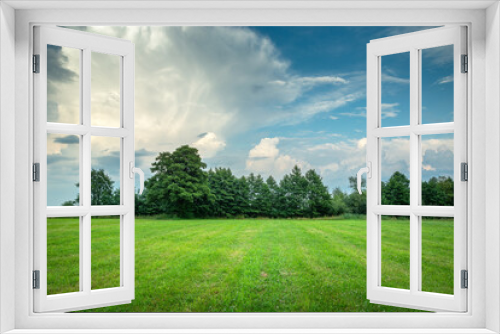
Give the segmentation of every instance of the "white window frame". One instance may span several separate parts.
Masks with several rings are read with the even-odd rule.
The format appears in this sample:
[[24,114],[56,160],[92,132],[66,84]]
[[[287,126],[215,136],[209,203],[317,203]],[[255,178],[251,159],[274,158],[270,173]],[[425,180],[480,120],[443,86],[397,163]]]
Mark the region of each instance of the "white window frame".
[[[461,180],[460,163],[467,163],[467,133],[466,126],[467,104],[467,73],[462,73],[461,56],[467,54],[466,27],[456,25],[436,28],[374,40],[367,45],[367,162],[371,176],[367,178],[367,298],[373,303],[429,310],[444,310],[460,312],[467,310],[467,290],[461,287],[461,271],[467,269],[467,220],[467,182]],[[452,122],[428,124],[422,124],[422,50],[446,45],[453,45],[453,102],[454,116]],[[421,218],[426,217],[453,217],[453,261],[454,265],[453,294],[447,294],[422,291],[422,281],[426,279],[422,274],[422,223]],[[421,201],[422,195],[422,158],[421,135],[453,134],[454,196],[454,206],[423,206]],[[409,55],[410,92],[409,97],[409,125],[387,127],[382,125],[382,88],[381,69],[384,56],[405,53]],[[408,289],[384,287],[382,283],[382,215],[409,217],[409,285]],[[381,202],[382,162],[382,138],[395,138],[400,136],[408,138],[409,146],[410,205],[385,205]]]
[[[500,177],[498,170],[500,160],[498,127],[500,123],[499,111],[500,69],[500,14],[497,1],[436,1],[430,2],[400,1],[396,2],[376,1],[339,1],[284,1],[223,3],[215,1],[197,2],[121,2],[134,9],[102,10],[119,6],[111,1],[79,1],[75,3],[42,1],[9,1],[0,4],[0,68],[2,72],[0,79],[0,180],[2,184],[0,192],[1,243],[0,254],[0,318],[2,331],[16,329],[16,333],[37,333],[36,329],[62,329],[65,334],[77,329],[89,329],[89,333],[103,332],[107,329],[185,328],[211,329],[216,332],[248,332],[249,327],[258,332],[282,332],[286,329],[301,328],[300,332],[340,332],[344,329],[351,329],[349,333],[362,332],[416,332],[410,328],[418,328],[421,333],[460,331],[470,333],[487,333],[500,331],[500,230],[498,222],[500,218]],[[470,65],[468,108],[468,121],[470,164],[470,179],[468,192],[469,238],[468,246],[470,279],[468,293],[468,313],[404,314],[317,313],[257,314],[34,314],[31,284],[33,203],[30,177],[33,127],[32,112],[32,77],[30,71],[32,39],[32,27],[36,24],[84,25],[365,25],[417,25],[463,24],[468,26]],[[62,6],[84,8],[58,10]],[[11,7],[36,9],[14,11]],[[12,190],[15,185],[15,196],[12,200]],[[12,146],[12,135],[16,142]]]
[[[134,145],[134,44],[127,40],[51,26],[35,26],[34,31],[34,52],[40,56],[39,73],[33,76],[34,84],[34,162],[39,164],[40,181],[33,184],[34,200],[34,253],[34,269],[39,271],[39,289],[34,289],[34,312],[69,311],[129,303],[134,299],[134,247],[135,243],[134,234],[134,187],[133,170],[135,158]],[[47,45],[55,45],[79,50],[80,66],[80,112],[78,124],[68,124],[47,122]],[[70,293],[47,295],[47,219],[51,217],[79,217],[79,259],[79,291]],[[79,205],[71,206],[47,206],[47,134],[67,134],[79,137]],[[91,120],[91,59],[94,52],[119,57],[119,82],[120,100],[119,127],[93,126]],[[93,290],[91,284],[92,278],[91,233],[92,217],[100,216],[119,216],[120,234],[119,240],[120,280],[119,286]],[[120,183],[120,205],[91,205],[91,141],[94,136],[119,139],[120,155],[119,165]]]

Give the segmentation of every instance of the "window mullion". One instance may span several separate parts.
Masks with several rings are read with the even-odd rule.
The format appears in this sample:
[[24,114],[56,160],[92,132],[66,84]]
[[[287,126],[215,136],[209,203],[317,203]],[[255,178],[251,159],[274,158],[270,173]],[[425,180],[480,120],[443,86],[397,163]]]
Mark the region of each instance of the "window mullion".
[[[82,187],[80,187],[81,197],[83,201],[82,205],[90,209],[82,218],[82,241],[80,246],[81,250],[82,265],[80,271],[83,282],[83,291],[90,294],[91,288],[91,217],[90,213],[91,199],[91,134],[89,130],[83,137],[82,143],[81,170]],[[91,123],[91,52],[89,49],[84,49],[82,60],[82,83],[81,87],[82,93],[82,125],[90,129]]]
[[419,123],[419,92],[420,88],[419,61],[419,53],[418,49],[410,49],[410,126],[411,130],[410,135],[410,204],[411,211],[410,216],[410,291],[414,293],[418,292],[421,273],[420,258],[421,253],[420,246],[420,228],[419,224],[420,218],[412,210],[419,205],[419,198],[420,176],[419,170],[420,164],[419,151],[419,136],[414,132]]

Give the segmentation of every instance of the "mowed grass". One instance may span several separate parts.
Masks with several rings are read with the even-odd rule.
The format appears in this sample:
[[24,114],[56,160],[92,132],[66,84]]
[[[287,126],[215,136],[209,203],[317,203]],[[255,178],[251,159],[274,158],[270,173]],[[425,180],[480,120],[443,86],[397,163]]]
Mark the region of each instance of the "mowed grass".
[[[251,219],[231,220],[170,220],[136,219],[136,265],[135,300],[130,304],[94,309],[89,312],[379,312],[414,311],[400,308],[371,304],[366,298],[366,220]],[[79,291],[78,219],[57,219],[48,219],[48,281],[50,293]],[[453,293],[453,220],[432,219],[423,221],[423,270],[425,278],[422,283],[424,291]],[[386,219],[382,224],[382,281],[385,286],[409,287],[409,220]],[[116,219],[92,219],[92,285],[94,289],[117,285],[119,238],[119,226]]]

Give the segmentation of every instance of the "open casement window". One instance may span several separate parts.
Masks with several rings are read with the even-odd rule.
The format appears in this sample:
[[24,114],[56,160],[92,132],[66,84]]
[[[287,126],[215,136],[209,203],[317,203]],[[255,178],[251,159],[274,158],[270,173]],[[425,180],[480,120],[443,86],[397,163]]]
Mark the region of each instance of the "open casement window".
[[[59,312],[128,303],[134,298],[134,172],[138,172],[134,165],[134,45],[129,41],[63,28],[39,26],[34,28],[34,55],[33,59],[34,101],[34,189],[34,256],[33,287],[35,312]],[[97,265],[101,257],[109,258],[106,265]],[[112,168],[100,173],[103,164]],[[101,74],[103,68],[112,69]]]
[[[371,41],[367,46],[367,276],[367,298],[374,303],[426,310],[463,312],[467,310],[465,281],[467,266],[467,197],[466,167],[467,159],[467,127],[466,123],[467,95],[467,66],[466,27],[453,26],[438,28]],[[451,184],[451,195],[439,202],[433,202],[428,185],[441,179],[442,184]],[[435,258],[426,248],[430,243],[443,245],[442,252],[448,254],[449,263],[433,263]],[[388,181],[396,170],[400,179],[409,181],[409,190],[397,189]],[[432,181],[429,177],[436,169],[437,161],[449,161],[447,178],[437,174]],[[448,267],[449,275],[436,274],[436,267]],[[399,118],[394,118],[390,113],[395,105],[399,107]],[[397,63],[407,74],[403,76],[393,69]],[[400,204],[389,198],[395,193]],[[438,280],[446,280],[444,287],[437,284]],[[384,187],[392,187],[389,192],[384,192]],[[401,242],[407,243],[407,247],[400,248]],[[403,89],[393,89],[398,83]],[[448,233],[447,239],[443,237],[443,233]],[[400,249],[393,250],[396,243]]]

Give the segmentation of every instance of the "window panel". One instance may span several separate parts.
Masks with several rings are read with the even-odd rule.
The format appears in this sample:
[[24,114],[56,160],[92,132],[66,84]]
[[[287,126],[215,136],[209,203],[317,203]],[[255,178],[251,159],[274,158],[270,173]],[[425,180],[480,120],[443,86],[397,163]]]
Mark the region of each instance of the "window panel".
[[410,221],[408,216],[381,216],[381,286],[388,287],[406,289],[410,289]]
[[80,173],[80,158],[79,154],[80,150],[80,136],[75,135],[47,134],[47,206],[69,206],[80,205],[79,187]]
[[421,105],[421,116],[422,124],[449,122],[454,122],[454,59],[453,61],[454,50],[453,45],[443,46],[425,49],[421,50],[421,94],[422,98]]
[[61,123],[78,124],[80,121],[80,64],[81,50],[72,48],[53,45],[47,45],[47,121]]
[[396,137],[392,138],[380,138],[381,156],[381,199],[382,205],[409,205],[410,200],[409,181],[409,176],[410,142],[408,137]]
[[80,291],[79,267],[80,265],[80,217],[66,217],[64,218],[47,218],[47,295],[66,293]]
[[401,53],[381,56],[381,125],[385,127],[390,126],[406,126],[410,124],[410,114],[409,110],[410,94],[410,52]]
[[422,205],[437,206],[454,206],[454,138],[453,134],[441,134],[439,135],[425,135],[421,136],[422,163],[422,187],[421,191],[422,195]]
[[91,154],[92,158],[91,185],[92,192],[91,195],[91,205],[120,205],[120,155],[121,139],[112,137],[103,137],[93,136],[91,139]]
[[91,245],[92,259],[91,261],[92,265],[91,269],[92,279],[92,290],[99,289],[116,287],[120,287],[120,232],[121,220],[120,216],[110,216],[106,217],[92,217],[91,222],[91,237],[92,241]]
[[111,55],[94,52],[92,52],[91,83],[91,122],[92,126],[120,127],[120,110],[121,106],[120,83],[120,66],[121,57],[115,55]]
[[453,294],[454,290],[454,222],[453,218],[433,217],[421,217],[421,223],[422,257],[421,261],[422,267],[422,291],[449,294]]

